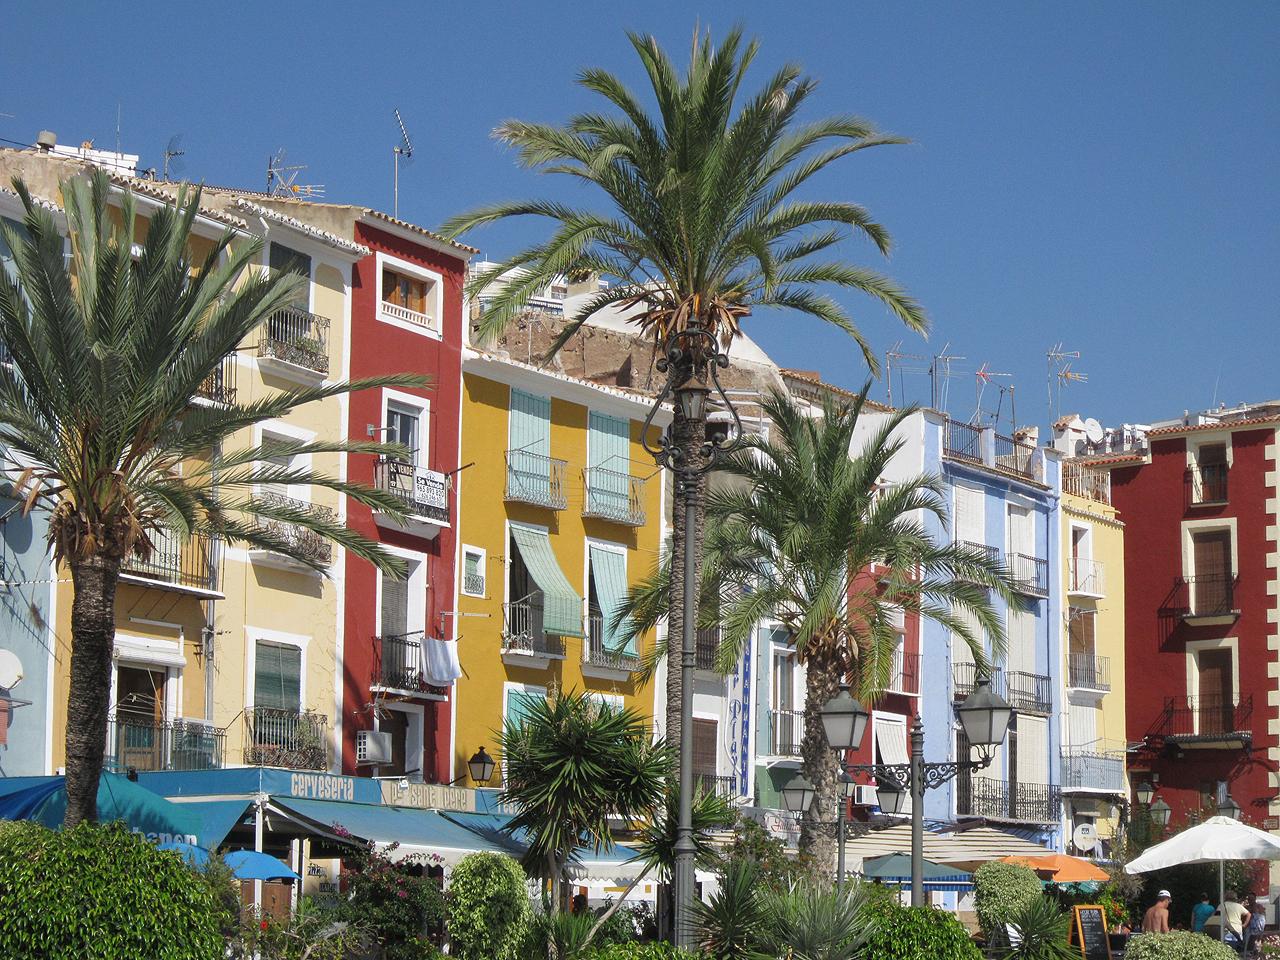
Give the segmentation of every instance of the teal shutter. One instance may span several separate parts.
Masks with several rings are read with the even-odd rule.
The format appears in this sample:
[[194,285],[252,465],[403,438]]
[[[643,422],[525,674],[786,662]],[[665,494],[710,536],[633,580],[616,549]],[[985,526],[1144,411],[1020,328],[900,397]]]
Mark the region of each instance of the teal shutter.
[[301,650],[295,646],[258,641],[256,645],[254,706],[297,711],[301,709]]
[[515,689],[509,689],[507,693],[506,712],[506,723],[517,727],[522,726],[531,714],[533,706],[538,699],[537,695],[523,690]]
[[548,635],[582,637],[582,599],[573,588],[556,560],[546,530],[512,524],[511,533],[527,570],[544,595],[543,628]]
[[624,518],[630,516],[629,489],[629,421],[594,412],[589,413],[588,453],[591,472],[588,490],[588,511],[593,514]]
[[508,487],[520,495],[520,499],[546,502],[550,500],[551,487],[550,454],[550,399],[512,389],[510,396],[508,455]]
[[[606,647],[611,650],[617,649],[617,631],[612,626],[613,620],[624,603],[627,587],[625,554],[593,545],[589,549],[590,569],[604,623],[604,635]],[[625,652],[635,654],[635,641],[633,636],[626,644]]]

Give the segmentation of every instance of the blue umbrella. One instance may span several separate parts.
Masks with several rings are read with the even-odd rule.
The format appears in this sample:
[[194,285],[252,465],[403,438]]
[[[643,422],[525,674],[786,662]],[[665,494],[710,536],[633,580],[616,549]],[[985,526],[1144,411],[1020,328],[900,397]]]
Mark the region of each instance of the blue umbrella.
[[[103,772],[100,778],[97,795],[98,819],[103,822],[122,820],[129,829],[153,840],[197,843],[204,824],[197,812],[183,809],[182,805],[173,803],[120,775]],[[60,827],[67,808],[65,777],[51,777],[30,785],[25,783],[16,790],[6,791],[0,784],[0,819],[34,820],[52,828]]]
[[226,854],[223,859],[232,870],[236,877],[245,880],[273,880],[282,879],[299,880],[299,876],[282,861],[269,855],[249,850],[238,850]]
[[189,864],[197,869],[204,869],[210,861],[210,853],[203,848],[190,843],[179,841],[169,841],[158,844],[158,849],[176,851],[182,854],[184,858]]

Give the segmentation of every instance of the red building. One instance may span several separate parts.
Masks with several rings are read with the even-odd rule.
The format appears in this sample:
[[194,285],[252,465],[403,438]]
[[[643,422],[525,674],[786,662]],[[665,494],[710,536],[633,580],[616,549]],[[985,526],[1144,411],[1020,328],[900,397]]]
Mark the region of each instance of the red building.
[[1130,782],[1135,789],[1148,782],[1171,811],[1170,825],[1175,828],[1215,810],[1229,796],[1241,809],[1245,822],[1275,829],[1280,811],[1276,774],[1280,760],[1280,694],[1280,615],[1277,591],[1280,557],[1277,551],[1277,431],[1280,426],[1280,403],[1211,412],[1148,428],[1127,428],[1127,436],[1109,438],[1093,462],[1110,470],[1113,501],[1125,526],[1125,642]]

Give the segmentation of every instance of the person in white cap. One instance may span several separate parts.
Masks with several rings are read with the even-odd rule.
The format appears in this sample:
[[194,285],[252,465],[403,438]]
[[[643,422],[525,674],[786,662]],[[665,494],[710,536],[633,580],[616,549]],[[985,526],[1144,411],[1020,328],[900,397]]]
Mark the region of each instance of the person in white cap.
[[1171,901],[1171,895],[1169,891],[1163,889],[1158,892],[1156,901],[1145,913],[1142,925],[1142,933],[1169,933],[1169,908]]

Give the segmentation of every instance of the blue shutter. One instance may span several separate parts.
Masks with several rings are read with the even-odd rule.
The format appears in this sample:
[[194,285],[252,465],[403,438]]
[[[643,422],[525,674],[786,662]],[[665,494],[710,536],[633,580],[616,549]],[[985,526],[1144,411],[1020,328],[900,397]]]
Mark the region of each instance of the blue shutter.
[[629,437],[630,421],[594,412],[589,413],[588,464],[591,469],[587,492],[589,513],[622,519],[631,515],[629,499]]
[[[604,624],[604,636],[606,647],[611,650],[617,649],[617,631],[612,628],[612,622],[624,602],[627,589],[625,554],[593,545],[589,551],[591,573]],[[635,654],[635,639],[633,635],[627,642],[625,652]]]
[[551,489],[550,452],[550,399],[511,389],[510,399],[508,454],[508,488],[519,493],[521,499],[549,502]]
[[262,641],[257,641],[255,656],[255,681],[254,706],[296,711],[301,709],[300,689],[301,651],[298,647]]
[[508,689],[506,707],[506,724],[521,727],[531,713],[534,704],[539,696],[521,689]]

